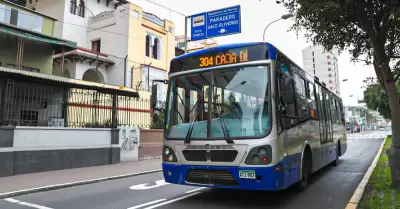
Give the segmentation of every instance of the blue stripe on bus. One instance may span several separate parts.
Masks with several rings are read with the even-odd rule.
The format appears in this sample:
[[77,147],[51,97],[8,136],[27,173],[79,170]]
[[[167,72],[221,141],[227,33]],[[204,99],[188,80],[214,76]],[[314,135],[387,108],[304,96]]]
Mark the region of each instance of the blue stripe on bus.
[[[186,165],[182,165],[163,163],[162,165],[164,177],[166,182],[174,184],[219,188],[233,189],[256,190],[268,190],[272,191],[285,189],[289,187],[300,180],[300,164],[301,154],[294,154],[296,155],[291,155],[284,158],[277,165],[270,167],[248,167],[226,166],[204,166]],[[189,169],[223,170],[228,170],[238,183],[238,186],[211,186],[196,184],[189,184],[185,182],[186,176]],[[243,179],[239,179],[239,170],[254,170],[257,176],[261,176],[263,180]],[[171,175],[167,174],[171,171]],[[280,170],[276,171],[278,167]]]
[[221,51],[237,48],[244,47],[252,46],[262,44],[268,45],[269,56],[271,60],[276,60],[277,55],[277,51],[276,47],[269,43],[265,42],[249,42],[247,43],[239,43],[231,44],[219,45],[217,46],[199,50],[185,54],[181,55],[177,57],[173,58],[173,60],[180,59],[188,57],[201,55],[212,52]]

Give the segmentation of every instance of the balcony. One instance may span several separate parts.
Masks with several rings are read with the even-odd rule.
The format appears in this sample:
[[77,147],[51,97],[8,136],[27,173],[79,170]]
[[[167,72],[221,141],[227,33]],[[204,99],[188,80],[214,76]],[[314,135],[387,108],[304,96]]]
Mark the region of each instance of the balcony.
[[29,30],[41,33],[52,36],[53,35],[54,23],[55,19],[45,15],[36,12],[8,1],[2,1],[0,4],[0,22],[3,23],[15,26],[20,28]]
[[89,26],[93,31],[93,29],[97,29],[109,26],[116,24],[116,14],[115,10],[113,11],[105,11],[93,17],[90,17],[89,22]]

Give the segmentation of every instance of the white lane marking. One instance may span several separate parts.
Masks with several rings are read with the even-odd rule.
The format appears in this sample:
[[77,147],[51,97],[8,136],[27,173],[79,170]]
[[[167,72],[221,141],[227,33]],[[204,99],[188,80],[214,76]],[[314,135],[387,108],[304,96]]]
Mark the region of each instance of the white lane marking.
[[20,201],[12,198],[5,198],[7,199],[3,199],[6,201],[17,204],[26,206],[38,209],[53,209],[48,207],[47,207],[34,204]]
[[157,200],[150,202],[135,206],[134,206],[127,209],[136,209],[146,206],[154,204],[160,202],[167,200],[165,199],[161,199]]
[[352,143],[354,141],[349,141],[346,143]]
[[195,192],[201,190],[206,189],[206,187],[199,187],[201,188],[197,188],[186,192],[187,194]]
[[199,194],[201,193],[199,192],[194,192],[196,193],[192,193],[178,198],[167,201],[156,205],[154,205],[143,209],[151,209],[155,208],[168,204],[178,201],[179,201],[186,198]]
[[152,186],[148,186],[147,187],[148,183],[140,184],[131,186],[130,189],[135,190],[145,190],[152,189],[158,187],[164,186],[170,184],[164,181],[166,180],[159,180],[155,182],[157,184]]

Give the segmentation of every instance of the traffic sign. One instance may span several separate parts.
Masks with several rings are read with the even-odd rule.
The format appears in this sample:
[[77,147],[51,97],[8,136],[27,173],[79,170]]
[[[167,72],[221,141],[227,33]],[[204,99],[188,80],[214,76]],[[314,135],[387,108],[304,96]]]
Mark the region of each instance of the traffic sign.
[[240,4],[236,6],[230,7],[212,11],[197,14],[191,16],[191,40],[193,41],[222,36],[230,35],[234,34],[241,33],[241,11]]

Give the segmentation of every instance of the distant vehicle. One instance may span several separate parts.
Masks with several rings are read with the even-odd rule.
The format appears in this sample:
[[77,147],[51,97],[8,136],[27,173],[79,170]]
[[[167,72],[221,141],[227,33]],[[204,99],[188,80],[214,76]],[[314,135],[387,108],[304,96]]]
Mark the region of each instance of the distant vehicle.
[[[340,157],[347,151],[347,144],[345,123],[342,99],[317,78],[306,73],[279,50],[269,43],[241,43],[239,44],[223,45],[182,55],[173,59],[170,66],[169,80],[155,81],[168,84],[164,125],[164,138],[162,154],[162,165],[165,181],[169,183],[195,186],[232,189],[261,190],[283,190],[295,184],[300,191],[306,187],[311,174],[330,164],[337,165]],[[157,84],[153,84],[151,101],[153,110],[157,110]]]
[[384,127],[380,127],[379,129],[380,131],[384,131],[385,130]]

